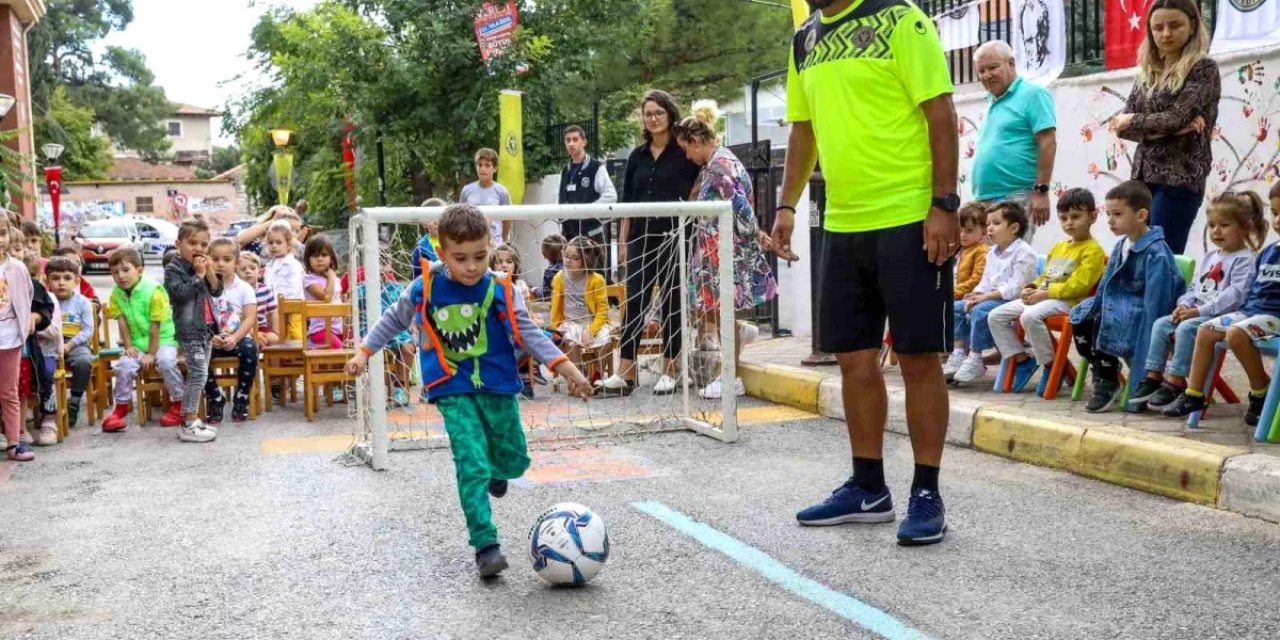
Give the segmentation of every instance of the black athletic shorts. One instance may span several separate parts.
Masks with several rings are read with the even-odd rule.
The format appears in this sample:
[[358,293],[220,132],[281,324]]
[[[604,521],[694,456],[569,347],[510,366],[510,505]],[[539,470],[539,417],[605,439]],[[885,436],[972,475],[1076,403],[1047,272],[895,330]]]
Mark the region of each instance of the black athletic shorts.
[[953,259],[940,267],[930,263],[924,249],[923,221],[895,228],[855,233],[825,232],[818,303],[819,348],[826,353],[842,353],[881,348],[887,318],[895,351],[902,354],[918,354],[951,351],[953,339]]

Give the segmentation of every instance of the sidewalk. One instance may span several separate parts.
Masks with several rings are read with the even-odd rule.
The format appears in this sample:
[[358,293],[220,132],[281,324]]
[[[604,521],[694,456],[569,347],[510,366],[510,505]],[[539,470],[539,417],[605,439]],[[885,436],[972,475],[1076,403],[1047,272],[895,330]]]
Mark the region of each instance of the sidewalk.
[[[1051,402],[1030,394],[997,394],[992,391],[995,371],[991,368],[984,383],[952,388],[948,443],[1030,463],[1057,468],[1128,487],[1280,522],[1280,444],[1255,443],[1252,429],[1243,424],[1243,405],[1216,404],[1195,430],[1187,428],[1185,421],[1125,412],[1087,414],[1082,402],[1071,402],[1069,387]],[[838,367],[802,367],[799,362],[810,354],[810,338],[781,338],[758,341],[744,349],[741,375],[751,395],[838,419],[844,418]],[[889,430],[905,434],[905,392],[895,366],[884,367],[889,391]],[[1248,387],[1239,368],[1229,359],[1223,376],[1241,396]]]

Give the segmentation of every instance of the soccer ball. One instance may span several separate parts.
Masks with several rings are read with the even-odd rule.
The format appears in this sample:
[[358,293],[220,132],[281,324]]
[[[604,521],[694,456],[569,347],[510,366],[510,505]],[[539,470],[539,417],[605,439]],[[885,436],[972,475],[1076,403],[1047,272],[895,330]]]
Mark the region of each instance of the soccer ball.
[[600,516],[587,507],[574,503],[559,503],[546,510],[538,517],[529,533],[529,548],[533,569],[541,578],[554,585],[583,585],[599,573],[608,557],[610,544],[607,526]]

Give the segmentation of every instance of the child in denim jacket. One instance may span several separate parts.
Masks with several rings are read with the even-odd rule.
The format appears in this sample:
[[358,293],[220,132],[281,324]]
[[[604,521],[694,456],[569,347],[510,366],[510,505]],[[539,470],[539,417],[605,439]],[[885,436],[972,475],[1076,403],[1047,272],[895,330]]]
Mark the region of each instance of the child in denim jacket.
[[[1070,317],[1076,349],[1093,367],[1093,393],[1086,407],[1087,412],[1098,413],[1110,410],[1121,395],[1119,380],[1120,358],[1131,359],[1131,371],[1145,371],[1152,326],[1156,318],[1169,314],[1185,285],[1172,253],[1164,239],[1163,229],[1148,224],[1152,199],[1150,191],[1141,181],[1123,182],[1108,193],[1105,202],[1109,227],[1120,239],[1113,250],[1094,297],[1086,299],[1073,309]],[[1131,376],[1129,384],[1135,388],[1141,376]]]

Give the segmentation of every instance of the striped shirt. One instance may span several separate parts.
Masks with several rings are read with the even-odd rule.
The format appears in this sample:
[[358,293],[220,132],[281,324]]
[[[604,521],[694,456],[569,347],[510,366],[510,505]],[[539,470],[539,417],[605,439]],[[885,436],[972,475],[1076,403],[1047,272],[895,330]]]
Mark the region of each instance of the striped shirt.
[[276,297],[270,288],[260,281],[256,288],[257,319],[260,332],[266,332],[271,331],[269,319],[276,311],[278,307]]

